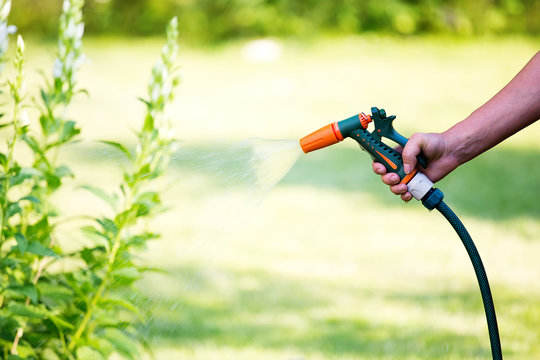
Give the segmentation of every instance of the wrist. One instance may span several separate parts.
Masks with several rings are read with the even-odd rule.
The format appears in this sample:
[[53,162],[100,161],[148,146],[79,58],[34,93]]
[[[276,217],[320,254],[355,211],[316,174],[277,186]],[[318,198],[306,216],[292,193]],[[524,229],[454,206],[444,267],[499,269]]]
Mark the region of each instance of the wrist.
[[474,129],[471,125],[476,123],[473,118],[472,120],[473,114],[463,121],[455,125],[441,134],[444,142],[445,142],[445,154],[443,155],[448,163],[455,168],[469,161],[477,155],[478,147],[480,143],[477,135],[479,132]]

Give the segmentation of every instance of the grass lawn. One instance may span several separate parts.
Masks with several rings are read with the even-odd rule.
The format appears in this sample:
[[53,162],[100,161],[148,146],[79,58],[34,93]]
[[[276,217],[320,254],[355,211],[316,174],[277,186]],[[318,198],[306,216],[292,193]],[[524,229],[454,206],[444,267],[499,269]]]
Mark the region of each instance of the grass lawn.
[[[416,131],[442,131],[480,106],[508,81],[538,49],[538,40],[519,38],[464,40],[437,38],[390,38],[370,37],[328,38],[308,43],[280,41],[281,53],[271,62],[249,62],[243,42],[207,49],[184,48],[180,60],[183,83],[172,111],[178,137],[184,142],[165,185],[171,210],[152,224],[163,231],[163,239],[155,241],[143,257],[151,264],[166,270],[167,274],[150,274],[140,283],[141,301],[149,302],[150,321],[142,327],[154,345],[157,359],[311,360],[328,359],[487,359],[491,357],[481,298],[471,264],[457,236],[439,213],[425,211],[419,203],[404,204],[389,192],[372,172],[369,158],[350,142],[302,157],[287,176],[260,203],[262,190],[250,167],[241,162],[248,155],[230,150],[238,140],[255,137],[297,139],[327,123],[379,106],[398,116],[394,126],[406,136]],[[476,242],[491,281],[505,359],[540,359],[540,186],[540,124],[536,124],[458,170],[439,184],[450,206],[459,214]],[[88,39],[84,48],[90,59],[79,78],[91,95],[79,97],[70,114],[79,120],[86,140],[64,154],[78,175],[73,186],[87,181],[113,189],[122,164],[112,151],[90,141],[103,138],[129,140],[142,120],[143,105],[136,98],[143,95],[149,70],[160,48],[159,40]],[[99,202],[82,193],[76,202],[65,193],[57,196],[67,213],[102,212]],[[28,42],[30,68],[50,68],[52,54],[33,41]],[[68,226],[61,230],[65,241],[76,236]],[[30,71],[34,83],[40,78]]]

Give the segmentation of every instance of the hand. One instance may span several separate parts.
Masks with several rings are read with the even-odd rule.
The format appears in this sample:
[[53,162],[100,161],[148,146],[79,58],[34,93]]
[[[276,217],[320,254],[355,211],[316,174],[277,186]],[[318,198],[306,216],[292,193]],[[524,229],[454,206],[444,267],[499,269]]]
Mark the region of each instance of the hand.
[[[431,181],[435,182],[441,179],[453,170],[459,165],[450,151],[446,133],[417,133],[412,135],[404,148],[399,147],[395,149],[402,153],[404,164],[404,169],[407,174],[417,167],[417,161],[416,156],[422,152],[426,157],[428,161],[428,168],[426,169],[419,167],[420,171],[426,175]],[[397,195],[401,195],[402,200],[409,201],[412,199],[412,195],[407,190],[407,184],[399,184],[400,180],[398,175],[394,173],[387,173],[385,167],[381,163],[373,162],[373,169],[375,173],[381,175],[382,180],[385,184],[390,185],[390,190]]]

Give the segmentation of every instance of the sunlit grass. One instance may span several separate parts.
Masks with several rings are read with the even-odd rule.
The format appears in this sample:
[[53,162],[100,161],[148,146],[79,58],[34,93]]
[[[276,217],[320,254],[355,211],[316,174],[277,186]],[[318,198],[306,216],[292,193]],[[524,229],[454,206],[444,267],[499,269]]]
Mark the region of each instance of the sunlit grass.
[[[154,242],[145,257],[150,264],[166,269],[169,274],[151,274],[141,283],[142,301],[149,301],[151,320],[143,329],[156,349],[157,359],[363,359],[490,358],[488,338],[480,296],[471,265],[457,236],[439,214],[426,212],[418,203],[402,204],[371,174],[369,158],[352,144],[347,143],[301,158],[288,176],[255,208],[244,197],[255,185],[247,181],[224,187],[213,170],[176,160],[166,185],[171,211],[153,224],[164,232],[164,238]],[[212,49],[184,49],[181,58],[182,83],[174,110],[177,134],[188,149],[207,149],[216,143],[231,143],[247,137],[298,138],[327,123],[379,106],[398,116],[395,125],[406,136],[415,131],[440,131],[466,116],[503,86],[538,49],[538,41],[522,38],[470,40],[395,38],[365,37],[325,39],[314,43],[284,42],[281,57],[270,63],[250,63],[243,55],[241,42]],[[536,259],[540,253],[539,190],[540,129],[538,123],[448,177],[439,185],[476,240],[490,278],[506,357],[519,359],[540,357],[540,268]],[[149,40],[89,39],[84,46],[90,60],[79,79],[90,92],[89,98],[80,97],[72,114],[80,119],[86,139],[131,138],[141,121],[143,106],[136,98],[144,93],[145,78],[141,78],[151,64],[160,43]],[[76,182],[93,182],[105,186],[118,183],[120,160],[113,152],[91,142],[76,145],[65,157],[79,176]],[[59,198],[71,215],[100,209],[100,203],[83,194],[77,199],[60,194]],[[35,43],[29,42],[30,66],[47,68],[53,60]],[[67,226],[61,233],[65,239],[76,237]],[[224,156],[217,150],[212,156]]]

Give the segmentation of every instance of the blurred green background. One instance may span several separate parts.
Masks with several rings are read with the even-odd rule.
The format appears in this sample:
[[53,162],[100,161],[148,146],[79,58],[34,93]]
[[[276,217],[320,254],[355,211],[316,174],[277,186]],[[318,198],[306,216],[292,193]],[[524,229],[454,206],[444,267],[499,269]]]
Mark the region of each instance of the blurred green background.
[[[89,182],[113,190],[120,177],[121,158],[93,140],[109,139],[133,142],[133,131],[141,125],[144,106],[136,97],[144,96],[151,65],[159,55],[164,25],[171,16],[179,15],[181,27],[181,85],[171,113],[181,146],[164,187],[171,210],[152,224],[165,233],[143,256],[146,261],[168,271],[164,274],[149,274],[140,285],[140,300],[148,303],[150,321],[141,327],[154,345],[157,359],[284,359],[489,359],[490,351],[482,304],[474,273],[458,237],[439,214],[426,212],[419,203],[402,204],[371,171],[371,160],[353,144],[348,142],[302,157],[280,183],[265,195],[250,166],[238,163],[249,157],[236,144],[255,137],[295,140],[324,125],[378,105],[398,116],[395,125],[405,136],[417,131],[442,131],[468,115],[505,85],[539,49],[539,1],[356,1],[210,0],[140,1],[89,1],[86,7],[87,36],[83,46],[88,58],[77,79],[90,95],[78,97],[69,115],[80,123],[84,140],[62,155],[78,175],[71,188],[59,193],[56,200],[71,215],[103,212],[100,202],[82,191],[73,193],[78,185]],[[457,170],[439,184],[450,206],[459,214],[476,241],[490,279],[498,316],[505,359],[540,358],[540,241],[540,126],[535,124]],[[43,79],[35,70],[51,71],[55,31],[61,1],[16,0],[11,20],[27,39],[29,81],[34,92]],[[76,241],[77,233],[68,226],[58,229],[65,241]]]
[[[354,34],[363,32],[394,33],[407,35],[429,33],[451,33],[466,36],[481,34],[493,34],[512,33],[538,35],[540,28],[539,16],[540,4],[535,0],[480,0],[476,1],[458,0],[337,0],[330,1],[308,0],[129,0],[90,0],[85,7],[87,31],[92,34],[102,34],[106,33],[146,35],[159,33],[173,13],[180,17],[180,29],[185,39],[209,41],[217,41],[235,38],[259,36],[305,36],[312,37],[322,33]],[[56,16],[60,7],[60,1],[48,0],[18,0],[13,12],[14,20],[22,29],[52,35],[56,28]]]

